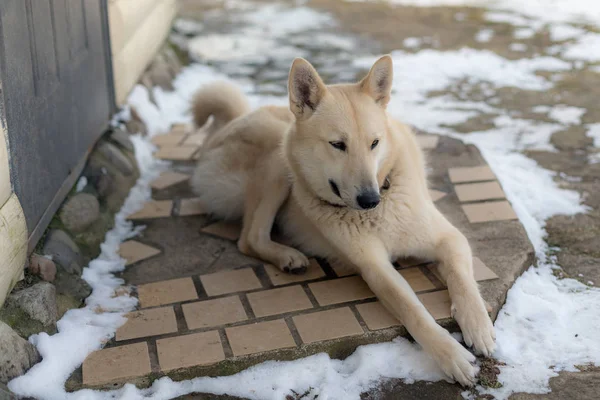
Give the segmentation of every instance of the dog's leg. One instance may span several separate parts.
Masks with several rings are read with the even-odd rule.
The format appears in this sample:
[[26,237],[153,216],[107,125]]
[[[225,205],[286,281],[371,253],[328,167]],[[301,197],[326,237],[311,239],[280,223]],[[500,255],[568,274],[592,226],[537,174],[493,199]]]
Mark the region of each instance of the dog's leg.
[[469,346],[473,346],[476,351],[486,356],[491,355],[495,348],[495,334],[492,322],[488,315],[484,301],[480,294],[473,275],[472,256],[470,247],[466,238],[456,228],[452,227],[444,232],[437,241],[435,251],[436,258],[439,262],[438,269],[447,285],[452,302],[452,314],[461,328],[465,342]]
[[465,386],[472,386],[475,382],[476,369],[471,363],[475,361],[475,357],[448,333],[449,332],[437,324],[435,320],[421,303],[412,289],[406,281],[394,268],[389,259],[388,254],[383,244],[377,238],[366,238],[362,237],[360,245],[347,246],[345,253],[351,262],[358,267],[363,278],[384,306],[397,318],[402,322],[412,336],[437,363],[446,374]]
[[285,271],[297,274],[305,272],[309,262],[307,257],[299,251],[291,247],[274,242],[271,238],[271,230],[277,213],[289,194],[289,184],[285,175],[270,176],[265,170],[265,174],[257,174],[258,178],[248,185],[245,203],[243,231],[237,246],[243,253],[255,256],[269,262]]

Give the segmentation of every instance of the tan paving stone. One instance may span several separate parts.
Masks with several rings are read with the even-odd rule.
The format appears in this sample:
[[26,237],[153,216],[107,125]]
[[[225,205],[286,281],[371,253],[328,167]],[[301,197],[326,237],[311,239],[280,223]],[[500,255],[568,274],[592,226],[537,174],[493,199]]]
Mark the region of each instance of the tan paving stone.
[[148,219],[168,217],[171,215],[171,211],[173,206],[172,200],[152,200],[145,203],[143,208],[128,217],[128,219],[133,220]]
[[185,174],[174,171],[167,171],[163,173],[156,179],[151,183],[151,188],[158,190],[162,190],[166,188],[180,183],[186,181],[190,179],[190,175]]
[[241,302],[239,296],[231,296],[222,298],[197,302],[184,304],[182,306],[183,312],[188,328],[192,330],[228,324],[245,320],[248,318]]
[[202,215],[206,213],[200,202],[200,199],[196,198],[189,198],[187,199],[182,199],[180,203],[179,212],[178,216],[183,216]]
[[207,136],[205,133],[198,133],[190,135],[183,141],[183,145],[189,145],[196,146],[198,147],[202,145],[205,140],[206,140]]
[[360,276],[354,276],[309,284],[309,287],[319,304],[319,305],[323,306],[370,298],[375,296]]
[[176,132],[172,133],[164,134],[152,137],[151,142],[158,146],[174,146],[178,145],[186,138],[187,134],[180,132]]
[[416,135],[416,139],[420,146],[423,150],[428,150],[436,148],[438,144],[439,140],[439,136],[429,135]]
[[159,335],[170,333],[177,332],[177,324],[175,314],[172,307],[163,307],[138,311],[127,314],[128,321],[117,330],[116,335],[116,340],[119,341]]
[[138,296],[141,308],[151,307],[168,304],[197,299],[197,293],[192,279],[188,277],[146,284],[138,286]]
[[157,158],[165,160],[180,161],[192,160],[195,153],[197,152],[198,148],[197,146],[184,146],[181,145],[177,146],[166,146],[160,147],[158,151],[153,154]]
[[363,331],[352,311],[347,307],[300,315],[293,317],[294,323],[304,343],[310,343],[337,338],[362,334]]
[[119,255],[126,260],[126,266],[140,261],[154,256],[161,253],[161,250],[155,248],[142,243],[138,242],[134,240],[129,240],[121,244],[119,248]]
[[450,181],[454,183],[471,182],[493,180],[497,179],[496,178],[493,172],[488,165],[473,167],[468,167],[450,168],[448,172],[449,172]]
[[312,304],[301,285],[293,286],[257,292],[251,293],[247,295],[248,299],[256,317],[263,317],[312,308]]
[[225,356],[218,331],[211,331],[207,332],[199,333],[157,340],[157,350],[159,362],[162,371],[168,371],[196,366],[212,364],[224,360]]
[[431,292],[418,295],[418,297],[423,304],[430,313],[436,320],[450,318],[452,313],[450,312],[451,306],[451,300],[449,294],[447,290],[440,290],[442,291]]
[[494,271],[489,268],[477,257],[473,257],[473,266],[474,276],[476,281],[482,281],[494,279],[497,279],[498,277]]
[[315,279],[318,279],[326,275],[318,263],[315,259],[309,259],[310,263],[305,274],[293,274],[285,272],[274,266],[269,264],[264,265],[266,271],[273,285],[278,286],[293,283],[302,282]]
[[430,189],[429,192],[431,198],[433,202],[435,202],[441,199],[447,195],[447,193],[440,191],[432,189]]
[[334,262],[330,262],[330,265],[338,277],[344,277],[357,274],[358,273],[353,267],[342,262],[336,261]]
[[221,221],[216,223],[209,225],[201,229],[202,232],[223,238],[229,240],[238,240],[240,236],[241,232],[241,228],[240,224],[236,223],[226,222]]
[[497,181],[488,182],[456,185],[455,191],[460,202],[464,202],[498,199],[504,199],[505,195],[501,187]]
[[148,347],[146,342],[132,344],[104,349],[91,353],[85,360],[82,366],[82,380],[84,385],[98,385],[143,376],[151,372],[151,368]]
[[507,201],[496,201],[492,202],[489,202],[461,205],[470,223],[475,223],[517,219],[517,217],[509,202]]
[[431,290],[435,289],[435,286],[426,276],[419,268],[409,268],[405,269],[401,269],[399,272],[409,284],[415,292],[419,292],[427,290]]
[[171,126],[170,134],[188,134],[191,132],[192,128],[189,124],[181,123],[176,123]]
[[369,329],[372,330],[377,330],[401,325],[401,322],[397,320],[394,316],[390,314],[380,302],[376,301],[376,302],[360,304],[356,306],[359,313]]
[[209,296],[214,296],[231,293],[258,289],[262,287],[252,268],[243,268],[243,269],[219,272],[200,276],[201,281],[206,291]]
[[226,328],[226,333],[234,355],[235,356],[257,353],[278,349],[294,347],[296,346],[295,342],[284,319],[257,323],[228,328]]

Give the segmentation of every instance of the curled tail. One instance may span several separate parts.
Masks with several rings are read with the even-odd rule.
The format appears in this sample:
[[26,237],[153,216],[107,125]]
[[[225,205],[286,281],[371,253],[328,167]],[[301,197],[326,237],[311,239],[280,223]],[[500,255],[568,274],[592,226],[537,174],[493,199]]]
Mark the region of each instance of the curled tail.
[[194,96],[192,103],[192,109],[194,122],[197,128],[204,126],[211,115],[213,116],[213,122],[211,128],[213,132],[221,128],[231,121],[245,114],[249,113],[250,107],[245,96],[238,87],[231,83],[224,81],[220,81],[202,87]]

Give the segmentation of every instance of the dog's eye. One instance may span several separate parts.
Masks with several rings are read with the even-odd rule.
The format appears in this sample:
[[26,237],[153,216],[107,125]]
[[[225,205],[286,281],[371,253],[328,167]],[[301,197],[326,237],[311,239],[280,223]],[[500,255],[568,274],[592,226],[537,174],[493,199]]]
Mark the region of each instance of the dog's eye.
[[331,146],[332,146],[337,149],[342,151],[346,151],[346,144],[342,141],[338,141],[336,142],[329,142]]
[[376,139],[372,142],[371,147],[371,149],[373,149],[379,144],[379,140],[377,139]]

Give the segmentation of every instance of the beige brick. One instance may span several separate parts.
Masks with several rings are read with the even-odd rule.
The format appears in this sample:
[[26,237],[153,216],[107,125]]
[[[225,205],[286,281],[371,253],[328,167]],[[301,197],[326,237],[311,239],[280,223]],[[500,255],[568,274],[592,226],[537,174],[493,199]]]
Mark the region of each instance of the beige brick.
[[326,275],[315,259],[310,259],[310,263],[305,274],[293,274],[285,272],[275,266],[268,264],[263,265],[273,285],[276,286],[300,282],[322,278]]
[[431,292],[418,295],[418,297],[423,304],[433,317],[437,320],[449,318],[452,316],[450,311],[451,305],[451,300],[449,294],[447,290],[443,290],[441,291]]
[[201,281],[206,291],[209,296],[214,296],[231,293],[245,291],[262,288],[262,286],[251,267],[242,269],[219,272],[200,276]]
[[178,216],[184,216],[201,215],[206,213],[201,203],[200,204],[200,199],[196,198],[190,198],[186,199],[182,199],[180,203],[179,212]]
[[285,348],[295,347],[296,345],[287,325],[283,319],[269,321],[234,327],[226,328],[226,333],[233,352],[234,356],[238,356]]
[[358,275],[353,277],[350,277],[320,282],[309,284],[309,287],[320,305],[323,306],[370,298],[375,296],[364,281]]
[[363,330],[351,310],[347,307],[299,315],[292,318],[304,344],[354,335],[362,334]]
[[415,292],[419,292],[427,290],[431,290],[435,289],[435,285],[431,282],[419,268],[410,268],[406,269],[401,269],[399,272],[409,284]]
[[401,325],[401,322],[396,319],[379,301],[361,304],[356,306],[359,313],[369,329],[372,330],[376,330]]
[[241,226],[236,223],[222,222],[218,222],[207,226],[201,229],[202,232],[223,238],[224,239],[237,241],[239,239],[241,232]]
[[464,184],[456,185],[455,189],[458,199],[462,202],[476,201],[498,199],[505,199],[505,194],[497,181],[493,181],[491,182]]
[[195,146],[181,146],[166,146],[160,147],[158,151],[154,153],[155,157],[160,159],[178,161],[182,161],[191,160],[199,148]]
[[167,171],[163,173],[156,179],[151,183],[151,187],[157,190],[161,190],[174,185],[187,181],[190,177],[189,175],[173,171]]
[[485,165],[484,166],[472,167],[467,167],[453,168],[449,169],[449,175],[451,182],[455,183],[470,182],[493,180],[497,179],[489,166]]
[[416,138],[418,143],[423,150],[428,150],[436,148],[438,144],[439,140],[439,136],[427,135],[416,135]]
[[172,200],[152,200],[145,203],[142,209],[129,216],[128,219],[132,220],[147,219],[159,218],[166,217],[170,217],[173,204]]
[[248,299],[256,317],[261,317],[280,314],[305,309],[312,308],[312,304],[309,299],[304,290],[301,286],[287,287],[257,292],[251,293],[247,295]]
[[145,284],[138,286],[138,297],[142,308],[151,307],[168,304],[197,299],[197,293],[192,279],[190,277]]
[[109,383],[117,381],[124,381],[151,373],[151,368],[147,343],[143,342],[133,344],[103,349],[92,353],[86,358],[82,366],[82,381],[84,385],[97,385]]
[[176,332],[177,328],[176,318],[172,307],[164,307],[160,308],[150,309],[132,312],[127,315],[128,321],[117,330],[116,335],[116,340],[119,341],[159,335]]
[[129,240],[121,244],[119,248],[119,255],[126,260],[126,266],[143,260],[154,256],[161,253],[160,250],[155,248],[133,240]]
[[205,332],[157,340],[157,348],[159,363],[162,371],[168,371],[202,365],[209,365],[224,360],[225,356],[218,331]]
[[208,136],[204,133],[196,133],[198,134],[194,134],[190,135],[184,140],[183,145],[201,146],[204,142],[207,137]]
[[430,189],[429,192],[431,198],[433,202],[435,202],[441,199],[447,195],[446,193],[441,191]]
[[188,136],[184,133],[169,133],[167,134],[157,135],[151,138],[151,142],[158,146],[174,146],[178,145]]
[[338,277],[344,277],[357,274],[357,271],[351,266],[339,261],[333,261],[329,263],[332,268]]
[[476,281],[482,281],[494,279],[497,279],[498,277],[495,272],[494,272],[489,268],[478,258],[474,256],[473,261],[473,268],[474,276]]
[[486,222],[517,219],[517,217],[509,202],[507,201],[497,201],[493,202],[488,202],[462,205],[463,210],[468,218],[469,222],[474,223]]
[[188,328],[192,330],[223,325],[246,320],[247,316],[243,306],[238,296],[231,296],[222,298],[197,302],[185,304],[181,305]]

